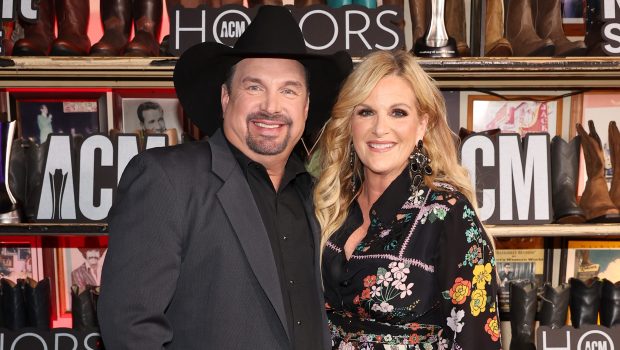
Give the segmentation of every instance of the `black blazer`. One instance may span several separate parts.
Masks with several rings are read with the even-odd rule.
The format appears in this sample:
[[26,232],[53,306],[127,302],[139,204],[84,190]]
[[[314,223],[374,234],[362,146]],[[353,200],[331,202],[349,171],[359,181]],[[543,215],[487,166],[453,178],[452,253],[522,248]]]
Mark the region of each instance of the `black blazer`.
[[[151,149],[134,157],[124,172],[118,188],[116,200],[109,214],[109,247],[103,269],[101,292],[98,304],[98,314],[103,340],[107,349],[272,349],[291,349],[279,279],[268,236],[247,182],[222,133],[218,131],[208,142],[196,142],[173,147]],[[319,247],[319,227],[314,217],[309,182],[302,197],[307,199],[306,209],[315,238],[315,247]],[[324,348],[329,349],[330,343],[325,312],[322,308],[324,333],[315,335],[323,338]],[[318,248],[315,257],[316,293],[321,294]]]

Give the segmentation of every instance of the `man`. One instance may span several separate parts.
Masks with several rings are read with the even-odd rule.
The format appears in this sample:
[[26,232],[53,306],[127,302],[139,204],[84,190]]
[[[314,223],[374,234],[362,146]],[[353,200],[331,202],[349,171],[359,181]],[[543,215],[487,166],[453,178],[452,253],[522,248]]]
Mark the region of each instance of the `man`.
[[499,272],[500,282],[500,287],[504,288],[508,288],[508,285],[510,281],[514,279],[513,274],[510,263],[504,263],[503,268],[503,270]]
[[94,286],[99,286],[101,277],[101,270],[100,261],[107,248],[91,247],[84,248],[78,248],[85,260],[85,262],[71,272],[71,281],[72,285],[77,285],[79,288],[79,292],[85,290],[87,285]]
[[142,131],[147,132],[147,131],[155,133],[163,133],[166,131],[166,127],[164,117],[164,112],[162,107],[157,102],[147,101],[142,103],[138,106],[137,113]]
[[127,167],[118,188],[118,197],[109,215],[110,235],[98,309],[104,345],[111,349],[328,349],[330,345],[323,305],[319,266],[319,227],[313,216],[309,176],[298,158],[290,154],[302,135],[315,133],[326,120],[340,83],[352,69],[351,59],[346,53],[324,56],[307,54],[302,33],[289,11],[285,7],[263,6],[233,48],[214,43],[203,43],[187,50],[177,63],[174,75],[175,88],[184,110],[201,129],[212,135],[207,142],[194,142],[171,148],[152,149],[136,156]]

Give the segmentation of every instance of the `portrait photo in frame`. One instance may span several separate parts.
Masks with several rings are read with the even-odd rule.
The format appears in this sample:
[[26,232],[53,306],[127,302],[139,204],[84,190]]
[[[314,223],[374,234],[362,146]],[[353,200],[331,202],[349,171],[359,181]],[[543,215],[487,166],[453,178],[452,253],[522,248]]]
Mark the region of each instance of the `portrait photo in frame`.
[[61,239],[61,244],[56,250],[57,271],[56,272],[59,317],[62,318],[70,317],[71,309],[71,287],[76,284],[81,292],[88,285],[95,286],[99,286],[101,281],[101,269],[103,265],[107,251],[107,237],[103,236],[82,236],[80,237],[65,237]]
[[[189,132],[188,121],[184,118],[182,108],[176,96],[174,89],[159,88],[157,89],[117,89],[113,91],[114,101],[114,127],[123,133],[135,133],[139,134],[145,131],[152,133],[163,133],[167,130],[172,129],[176,129],[178,142],[181,144],[184,132]],[[143,118],[139,118],[139,109]]]
[[31,278],[37,281],[43,279],[43,264],[41,242],[40,237],[34,236],[26,236],[22,237],[0,237],[0,277],[9,279],[15,282],[19,279]]
[[620,281],[620,242],[616,240],[568,240],[566,251],[566,260],[565,281],[568,281],[572,277],[584,280],[594,277],[605,278],[613,282]]
[[43,89],[9,89],[11,108],[18,123],[19,137],[32,139],[39,143],[44,143],[50,134],[68,134],[75,137],[86,137],[107,129],[105,98],[105,91],[99,90],[66,90],[50,91]]
[[499,129],[504,133],[517,133],[524,137],[526,133],[540,132],[548,132],[552,137],[561,133],[562,100],[554,96],[526,96],[514,95],[502,97],[490,95],[469,95],[467,105],[467,128],[475,132],[495,129]]

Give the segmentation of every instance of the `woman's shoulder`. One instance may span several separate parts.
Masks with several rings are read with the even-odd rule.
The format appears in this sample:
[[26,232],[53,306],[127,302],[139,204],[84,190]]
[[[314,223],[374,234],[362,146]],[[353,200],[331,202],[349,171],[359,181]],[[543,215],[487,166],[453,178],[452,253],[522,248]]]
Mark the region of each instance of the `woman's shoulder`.
[[454,186],[448,183],[438,182],[434,182],[434,187],[430,190],[429,197],[429,203],[433,203],[442,204],[451,207],[467,205],[471,206],[471,204],[467,197]]

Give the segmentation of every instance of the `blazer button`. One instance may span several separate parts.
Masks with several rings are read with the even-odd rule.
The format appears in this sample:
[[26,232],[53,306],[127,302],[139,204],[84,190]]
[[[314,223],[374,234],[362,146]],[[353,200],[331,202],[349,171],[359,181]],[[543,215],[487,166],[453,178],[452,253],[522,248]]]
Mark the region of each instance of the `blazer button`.
[[340,286],[347,287],[350,285],[350,281],[348,280],[344,280],[346,281],[342,281],[340,284],[342,285]]
[[297,321],[297,325],[301,325],[303,323],[301,321]]

